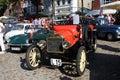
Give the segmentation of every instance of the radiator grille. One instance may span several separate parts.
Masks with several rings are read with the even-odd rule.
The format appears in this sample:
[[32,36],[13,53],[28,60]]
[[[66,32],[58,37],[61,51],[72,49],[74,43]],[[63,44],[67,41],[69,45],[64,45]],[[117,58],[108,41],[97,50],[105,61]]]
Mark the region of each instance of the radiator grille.
[[62,42],[63,42],[63,38],[58,38],[54,37],[56,38],[51,37],[53,38],[48,38],[47,41],[47,51],[53,53],[63,53]]

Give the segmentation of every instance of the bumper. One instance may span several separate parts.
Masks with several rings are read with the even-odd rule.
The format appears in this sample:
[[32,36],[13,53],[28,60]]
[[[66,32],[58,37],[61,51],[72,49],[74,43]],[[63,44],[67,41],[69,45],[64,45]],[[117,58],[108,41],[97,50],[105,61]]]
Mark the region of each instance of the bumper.
[[116,38],[119,39],[120,39],[120,32],[117,32],[116,34]]
[[8,44],[9,48],[14,51],[18,51],[25,50],[32,44]]

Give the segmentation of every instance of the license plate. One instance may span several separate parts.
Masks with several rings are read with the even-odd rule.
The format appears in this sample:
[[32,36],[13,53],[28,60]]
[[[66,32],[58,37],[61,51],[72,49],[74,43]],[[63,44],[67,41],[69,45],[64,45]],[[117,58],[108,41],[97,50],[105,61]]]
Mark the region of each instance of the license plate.
[[12,50],[20,51],[21,49],[18,47],[11,47],[11,51]]
[[53,65],[58,66],[62,66],[62,60],[60,59],[55,59],[51,58],[50,62],[52,66]]

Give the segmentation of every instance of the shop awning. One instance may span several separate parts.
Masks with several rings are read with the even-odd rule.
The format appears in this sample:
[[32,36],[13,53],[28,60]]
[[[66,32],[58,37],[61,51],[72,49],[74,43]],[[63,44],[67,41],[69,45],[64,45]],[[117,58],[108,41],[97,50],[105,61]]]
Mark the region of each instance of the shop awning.
[[[118,11],[117,10],[113,9],[103,9],[103,14],[114,14]],[[91,10],[93,11],[89,11],[86,15],[99,15],[100,14],[100,10]]]
[[1,16],[0,19],[11,19],[9,18],[15,19],[17,17],[7,15],[5,16]]

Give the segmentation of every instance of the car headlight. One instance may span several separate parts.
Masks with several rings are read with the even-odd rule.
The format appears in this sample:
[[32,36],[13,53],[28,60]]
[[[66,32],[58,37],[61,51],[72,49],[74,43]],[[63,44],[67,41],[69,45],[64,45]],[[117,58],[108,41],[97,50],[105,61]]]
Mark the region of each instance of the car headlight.
[[29,43],[29,39],[27,39],[26,41],[27,45]]
[[9,43],[11,40],[12,39],[8,39],[7,42]]
[[117,28],[120,29],[120,27]]
[[66,49],[70,48],[70,43],[67,41],[63,41],[62,46],[65,50]]
[[116,30],[117,33],[120,33],[120,30]]

